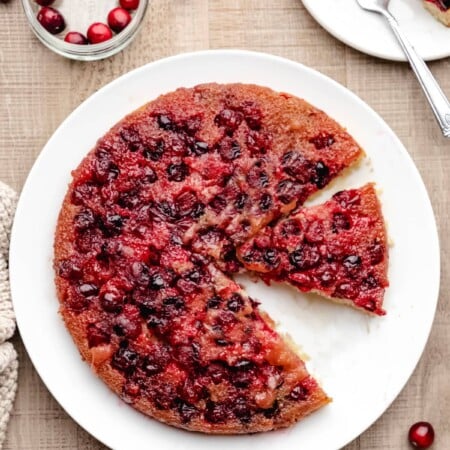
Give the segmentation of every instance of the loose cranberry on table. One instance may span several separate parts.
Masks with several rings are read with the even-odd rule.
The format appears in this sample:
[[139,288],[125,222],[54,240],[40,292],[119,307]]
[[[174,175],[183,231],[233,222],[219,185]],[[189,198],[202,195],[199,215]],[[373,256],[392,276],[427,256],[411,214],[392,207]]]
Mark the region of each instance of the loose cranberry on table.
[[65,26],[66,26],[65,21],[63,17],[60,12],[55,9],[51,7],[42,7],[38,13],[37,18],[39,22],[46,30],[52,34],[57,34],[64,30]]
[[138,8],[139,4],[139,0],[120,0],[120,2],[119,2],[121,7],[128,10],[134,10]]
[[96,22],[91,25],[88,29],[87,34],[88,41],[92,44],[100,43],[111,39],[113,35],[111,30],[105,23]]
[[79,45],[87,45],[88,41],[86,37],[81,33],[77,32],[68,32],[65,37],[64,40],[66,42]]
[[427,422],[417,422],[411,426],[410,430],[408,435],[410,443],[416,448],[423,449],[427,449],[433,444],[435,435],[434,430],[431,424]]
[[112,30],[113,30],[117,33],[121,32],[131,21],[132,18],[130,14],[125,8],[117,7],[110,11],[107,18],[108,24]]

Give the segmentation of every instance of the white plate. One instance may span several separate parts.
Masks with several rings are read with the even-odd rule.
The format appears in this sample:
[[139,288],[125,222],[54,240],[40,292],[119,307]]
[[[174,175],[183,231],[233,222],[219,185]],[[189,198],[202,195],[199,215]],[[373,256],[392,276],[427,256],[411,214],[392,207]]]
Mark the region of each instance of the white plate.
[[[385,20],[380,15],[362,10],[354,0],[302,0],[304,5],[321,26],[338,39],[350,46],[365,53],[381,58],[398,61],[407,61],[397,41]],[[422,0],[391,0],[390,10],[397,19],[409,39],[421,56],[426,60],[435,60],[450,56],[450,29],[439,22],[423,7]]]
[[[354,439],[380,416],[398,394],[411,374],[422,352],[430,330],[437,300],[439,280],[439,248],[433,213],[425,188],[410,157],[395,135],[377,114],[353,94],[332,80],[297,63],[268,55],[239,51],[212,51],[177,56],[147,65],[121,77],[97,92],[73,112],[56,131],[43,150],[31,171],[20,198],[12,233],[10,264],[13,301],[21,334],[29,355],[47,387],[62,406],[80,425],[105,444],[116,449],[145,449],[151,448],[203,450],[245,450],[251,445],[259,449],[337,449]],[[263,305],[311,358],[307,365],[322,383],[334,402],[291,428],[282,431],[249,436],[215,437],[182,431],[163,425],[136,412],[108,390],[81,359],[59,315],[53,280],[52,261],[52,244],[57,215],[70,178],[70,172],[106,131],[126,114],[162,93],[208,81],[229,82],[253,82],[304,97],[340,121],[364,147],[371,160],[334,185],[323,197],[331,195],[330,191],[374,180],[382,190],[384,210],[395,245],[391,251],[390,273],[391,285],[386,296],[387,317],[373,318],[352,309],[302,295],[286,287],[247,283],[251,293],[263,301]]]

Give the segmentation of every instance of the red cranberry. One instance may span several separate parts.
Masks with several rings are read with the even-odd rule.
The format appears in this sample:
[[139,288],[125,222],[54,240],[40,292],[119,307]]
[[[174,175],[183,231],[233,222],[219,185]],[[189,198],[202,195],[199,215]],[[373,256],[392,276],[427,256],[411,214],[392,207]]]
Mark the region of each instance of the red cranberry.
[[72,44],[83,45],[87,45],[88,41],[86,37],[82,34],[78,32],[74,31],[72,32],[68,32],[65,37],[64,41]]
[[121,32],[122,30],[126,28],[131,21],[131,15],[126,9],[119,7],[116,8],[112,9],[109,13],[107,18],[108,24],[111,29],[117,33]]
[[410,443],[415,447],[421,449],[427,449],[433,444],[435,435],[434,430],[431,424],[427,422],[417,422],[411,426],[410,430],[408,435]]
[[56,0],[35,0],[36,3],[41,6],[48,6],[52,4]]
[[42,7],[38,13],[37,18],[39,22],[46,30],[52,34],[57,34],[64,30],[65,26],[66,26],[65,21],[63,17],[56,9],[49,7]]
[[91,25],[88,29],[87,34],[88,39],[91,44],[95,44],[103,42],[111,39],[113,35],[111,30],[105,23],[96,22]]
[[129,10],[134,10],[138,8],[139,4],[139,0],[120,0],[119,2],[121,7],[126,9]]

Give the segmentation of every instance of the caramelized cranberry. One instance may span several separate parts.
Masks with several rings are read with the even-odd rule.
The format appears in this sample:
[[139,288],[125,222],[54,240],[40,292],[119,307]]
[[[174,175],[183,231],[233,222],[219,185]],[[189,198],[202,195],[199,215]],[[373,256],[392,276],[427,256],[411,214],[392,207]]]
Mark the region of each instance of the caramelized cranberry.
[[422,449],[427,449],[432,445],[434,441],[435,433],[433,428],[431,424],[427,422],[417,422],[411,426],[408,435],[409,440],[412,445],[417,448]]
[[184,162],[177,164],[170,164],[167,169],[168,177],[170,181],[180,182],[184,180],[189,174],[189,168]]
[[284,204],[288,204],[297,198],[298,194],[302,191],[302,186],[297,182],[293,181],[289,179],[285,179],[280,182],[277,187],[277,194],[280,201]]
[[229,109],[223,109],[215,118],[214,120],[217,125],[226,129],[227,134],[232,134],[239,126],[243,119],[242,113],[238,111],[233,110]]
[[216,195],[213,199],[209,204],[209,205],[217,214],[224,210],[225,209],[227,205],[227,201],[225,197],[224,196],[219,194],[220,195]]
[[175,205],[177,212],[180,217],[192,216],[192,215],[196,216],[200,212],[199,207],[200,203],[197,202],[197,197],[195,193],[191,191],[186,191],[178,196],[175,201]]
[[234,414],[241,422],[246,423],[250,422],[251,418],[251,409],[249,405],[249,401],[242,397],[238,397],[233,403],[233,405],[232,410]]
[[302,401],[306,399],[308,395],[308,390],[301,384],[297,384],[299,385],[295,386],[289,395],[289,398],[295,401],[301,400]]
[[228,417],[228,411],[223,404],[218,404],[213,402],[209,400],[206,405],[206,408],[204,414],[206,420],[211,423],[221,423],[226,421]]
[[202,141],[196,141],[193,146],[192,149],[195,155],[199,156],[204,154],[208,152],[209,151],[209,147],[207,143]]
[[264,251],[263,255],[263,259],[268,266],[272,268],[276,267],[278,265],[280,260],[279,257],[277,250],[268,248]]
[[82,274],[82,270],[81,266],[77,261],[69,259],[65,259],[67,260],[63,260],[59,263],[58,270],[58,274],[63,278],[70,280],[76,280],[80,278]]
[[351,226],[349,219],[345,214],[338,212],[333,214],[332,225],[332,229],[333,233],[337,233],[342,230],[348,230],[352,227]]
[[221,297],[220,297],[216,295],[216,296],[210,298],[207,303],[207,308],[210,309],[218,309],[222,301]]
[[246,143],[251,155],[260,154],[265,154],[269,148],[271,139],[270,136],[259,132],[254,130],[250,130],[247,136]]
[[87,31],[87,38],[91,44],[95,44],[103,42],[111,39],[113,35],[111,30],[105,23],[96,22],[89,27]]
[[246,179],[250,187],[257,188],[264,188],[268,186],[269,182],[268,174],[257,166],[253,166],[249,171],[246,177]]
[[161,273],[157,272],[151,276],[149,284],[149,288],[153,290],[159,290],[165,287],[165,282],[163,277]]
[[219,148],[219,152],[222,158],[226,161],[232,161],[236,159],[241,156],[241,149],[238,142],[234,141],[229,138],[226,138],[220,143]]
[[339,203],[342,208],[347,209],[351,209],[352,207],[360,205],[361,199],[359,193],[355,190],[347,190],[345,191],[340,191],[333,195],[333,198]]
[[347,282],[343,282],[337,286],[335,291],[334,296],[338,298],[353,299],[357,297],[358,293],[357,288],[351,284]]
[[314,144],[315,148],[318,150],[325,149],[323,148],[330,147],[335,141],[333,135],[330,134],[325,132],[320,132],[320,133],[309,140],[310,143]]
[[128,10],[134,10],[138,8],[139,4],[139,0],[119,0],[120,6]]
[[109,334],[107,331],[107,326],[102,323],[98,324],[90,324],[88,327],[87,332],[88,344],[90,348],[98,346],[109,342],[110,338]]
[[317,247],[308,245],[306,244],[302,244],[294,251],[289,255],[289,259],[292,265],[297,269],[303,271],[314,267],[318,265],[320,261],[320,255],[318,251]]
[[343,264],[349,274],[354,275],[359,271],[362,262],[360,257],[356,255],[350,255],[346,257],[345,257],[343,261]]
[[86,284],[81,284],[78,289],[81,294],[86,297],[90,297],[94,296],[98,294],[98,288],[97,286],[93,284],[85,283]]
[[273,203],[271,195],[266,193],[261,196],[259,203],[259,207],[261,210],[262,211],[266,211],[270,209]]
[[38,13],[37,18],[39,22],[49,33],[53,34],[57,34],[64,30],[65,26],[66,26],[65,21],[63,17],[60,12],[55,9],[51,7],[42,7]]
[[159,161],[162,157],[164,153],[165,148],[165,144],[163,140],[158,140],[148,144],[146,148],[143,150],[143,154],[144,158],[151,160],[155,162]]
[[321,161],[319,161],[315,166],[311,180],[318,188],[323,188],[329,181],[329,168]]
[[242,297],[239,293],[235,293],[227,303],[227,308],[231,311],[235,312],[239,312],[242,308],[244,306],[244,302]]
[[245,206],[248,199],[248,195],[244,193],[239,193],[237,197],[235,202],[235,206],[238,210],[242,210]]
[[139,358],[138,354],[134,351],[128,348],[124,348],[120,347],[116,352],[113,357],[111,363],[112,367],[120,371],[127,373],[132,373],[137,365]]
[[252,102],[245,102],[241,107],[241,111],[243,112],[245,120],[249,128],[253,130],[260,130],[262,123],[262,113],[260,109]]
[[379,243],[376,240],[368,249],[371,265],[376,265],[382,262],[384,258],[384,246]]
[[74,31],[70,32],[68,32],[65,36],[64,41],[72,44],[83,45],[87,45],[88,41],[86,37],[81,33]]
[[191,421],[194,417],[198,415],[199,412],[196,407],[183,401],[183,400],[179,399],[177,403],[178,405],[178,411],[182,419],[183,423],[187,423]]
[[125,336],[126,338],[133,339],[137,338],[140,334],[142,330],[141,320],[139,315],[139,311],[136,306],[130,305],[125,305],[122,313],[118,315],[114,323],[115,323],[113,328],[116,334],[120,336]]
[[279,405],[278,400],[275,400],[275,401],[271,407],[267,409],[263,410],[263,412],[264,416],[268,418],[272,418],[276,416],[279,412]]
[[311,171],[311,162],[305,159],[305,157],[299,153],[295,151],[287,151],[283,156],[281,161],[284,172],[302,184],[306,184],[309,180],[309,175]]
[[116,8],[112,9],[109,13],[107,17],[108,24],[111,29],[117,33],[121,32],[122,30],[126,28],[131,21],[131,15],[126,9],[119,7]]
[[110,289],[102,294],[100,301],[102,307],[105,311],[110,312],[117,312],[121,310],[124,300],[123,294],[122,294],[116,289]]
[[291,219],[288,219],[282,223],[281,230],[281,235],[286,238],[290,237],[291,236],[298,236],[301,232],[301,228],[300,223],[295,220]]

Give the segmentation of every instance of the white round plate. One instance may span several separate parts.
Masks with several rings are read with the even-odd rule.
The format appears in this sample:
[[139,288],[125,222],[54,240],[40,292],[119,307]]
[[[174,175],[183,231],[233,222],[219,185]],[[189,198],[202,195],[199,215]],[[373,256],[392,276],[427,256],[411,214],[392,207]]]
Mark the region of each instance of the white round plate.
[[[269,55],[239,51],[212,51],[182,55],[155,62],[126,74],[95,93],[68,117],[49,140],[31,171],[23,189],[13,226],[10,256],[10,270],[14,306],[21,335],[36,369],[55,398],[79,424],[98,439],[114,449],[143,449],[154,448],[196,450],[244,450],[251,446],[263,450],[277,448],[311,450],[338,449],[358,436],[382,414],[404,386],[419,359],[430,331],[437,301],[439,282],[439,247],[432,209],[422,181],[410,157],[396,136],[377,114],[352,93],[332,80],[300,64]],[[210,436],[177,430],[141,415],[110,392],[81,359],[59,316],[52,271],[53,237],[58,213],[70,179],[70,173],[104,133],[123,116],[162,93],[210,81],[255,83],[302,97],[324,110],[346,127],[363,146],[369,157],[361,165],[322,194],[322,200],[343,187],[358,186],[368,181],[376,181],[381,191],[384,212],[394,244],[391,251],[389,274],[391,285],[387,292],[385,303],[387,315],[378,319],[347,307],[301,294],[285,286],[267,286],[243,280],[251,294],[261,300],[263,306],[309,357],[308,366],[334,401],[298,424],[282,431],[246,436]]]
[[[360,51],[380,58],[397,61],[406,61],[404,54],[385,19],[378,14],[373,13],[362,10],[355,0],[302,0],[305,7],[321,26],[338,39],[350,46]],[[435,60],[450,56],[450,29],[439,22],[423,7],[422,0],[391,0],[390,10],[397,19],[408,38],[421,56],[426,60]]]

